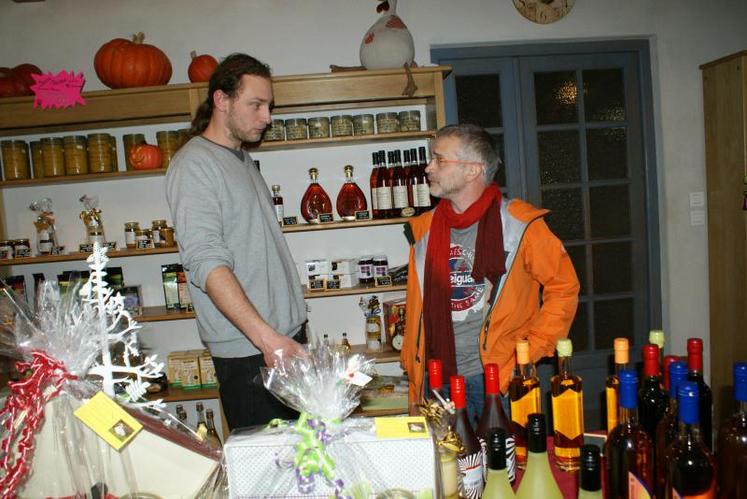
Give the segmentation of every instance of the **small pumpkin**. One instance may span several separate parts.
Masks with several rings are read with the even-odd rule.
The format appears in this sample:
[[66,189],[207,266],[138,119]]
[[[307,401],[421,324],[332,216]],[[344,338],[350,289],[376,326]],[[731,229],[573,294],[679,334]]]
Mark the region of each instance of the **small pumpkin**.
[[146,86],[166,85],[172,76],[172,66],[166,54],[155,46],[143,43],[145,35],[141,32],[133,36],[132,41],[121,38],[116,38],[102,45],[95,55],[94,66],[97,75],[104,84],[113,89]]
[[196,51],[190,52],[191,60],[188,70],[188,75],[190,82],[205,82],[209,81],[212,74],[218,64],[217,60],[212,56],[207,54],[197,55]]
[[34,94],[30,87],[35,83],[31,74],[41,74],[42,72],[38,67],[32,64],[26,63],[12,68],[0,67],[0,97],[24,96]]
[[161,167],[162,155],[158,146],[143,143],[136,145],[130,149],[129,157],[132,167],[136,170],[142,170],[157,169]]

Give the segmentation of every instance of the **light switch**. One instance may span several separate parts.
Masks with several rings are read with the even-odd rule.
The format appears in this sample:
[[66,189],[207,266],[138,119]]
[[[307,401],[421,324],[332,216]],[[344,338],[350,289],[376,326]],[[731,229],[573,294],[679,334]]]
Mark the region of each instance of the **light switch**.
[[690,210],[690,226],[701,226],[705,224],[705,210]]
[[689,192],[689,204],[690,208],[697,208],[704,207],[705,203],[704,192],[701,191],[697,192]]

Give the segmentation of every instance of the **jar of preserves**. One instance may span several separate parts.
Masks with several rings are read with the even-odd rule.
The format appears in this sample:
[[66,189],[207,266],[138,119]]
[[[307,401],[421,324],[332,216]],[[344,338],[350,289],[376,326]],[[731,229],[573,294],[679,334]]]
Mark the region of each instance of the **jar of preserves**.
[[30,143],[32,166],[33,179],[34,177],[36,179],[45,177],[44,176],[43,149],[42,148],[41,141],[33,141]]
[[373,258],[372,264],[373,266],[373,273],[374,277],[386,277],[388,274],[388,261],[386,255],[378,255]]
[[371,135],[375,133],[375,123],[373,114],[362,114],[353,116],[353,121],[354,135],[358,136]]
[[296,118],[294,119],[289,119],[285,120],[285,124],[286,134],[287,140],[303,140],[308,138],[307,131],[307,124],[305,118]]
[[330,135],[330,122],[329,118],[325,117],[317,117],[308,119],[308,130],[309,138],[315,139],[316,138],[328,138]]
[[333,137],[353,136],[353,120],[351,115],[336,115],[331,117],[331,132]]
[[78,175],[89,173],[87,150],[87,142],[85,136],[65,136],[63,139],[63,145],[65,165],[65,175]]
[[132,222],[125,222],[124,226],[125,240],[126,247],[132,249],[136,248],[136,231],[140,230],[139,222],[134,221]]
[[285,122],[281,119],[273,119],[271,125],[266,128],[264,133],[263,140],[266,141],[281,141],[285,140]]
[[152,226],[151,230],[152,234],[152,239],[154,247],[162,247],[161,233],[161,229],[167,227],[167,223],[166,220],[152,220]]
[[358,280],[361,285],[370,285],[374,283],[373,262],[373,256],[364,256],[359,259],[358,264]]
[[106,133],[88,134],[88,147],[89,169],[91,173],[104,173],[113,171],[113,166],[110,135]]
[[376,114],[376,119],[377,133],[383,134],[384,133],[394,133],[400,131],[400,126],[398,114],[395,112],[385,112]]
[[65,175],[64,150],[63,140],[61,138],[51,137],[49,138],[41,138],[42,158],[44,166],[44,177],[55,177]]
[[160,230],[161,243],[163,247],[172,247],[176,245],[175,236],[175,232],[173,227],[162,227]]
[[161,168],[167,168],[173,156],[179,148],[179,131],[160,131],[156,133],[157,143],[162,155]]
[[0,143],[0,148],[2,157],[4,180],[8,181],[15,180],[28,179],[30,176],[28,147],[25,141],[19,140],[5,140]]
[[8,240],[0,240],[0,260],[8,260],[14,258],[14,250],[13,246],[12,241]]
[[116,136],[110,135],[111,158],[112,167],[112,171],[118,171],[118,158],[117,147]]
[[400,127],[400,131],[404,132],[421,131],[420,111],[416,110],[410,111],[401,111],[398,115]]
[[139,229],[135,231],[136,243],[136,249],[144,250],[145,249],[149,249],[153,248],[151,236],[151,231],[146,229]]
[[146,142],[144,134],[140,133],[133,134],[125,134],[122,138],[124,150],[126,167],[127,170],[130,171],[134,169],[130,161],[129,155],[132,148],[136,145],[147,143]]
[[31,251],[30,240],[26,238],[23,238],[12,241],[14,258],[22,258],[31,256]]

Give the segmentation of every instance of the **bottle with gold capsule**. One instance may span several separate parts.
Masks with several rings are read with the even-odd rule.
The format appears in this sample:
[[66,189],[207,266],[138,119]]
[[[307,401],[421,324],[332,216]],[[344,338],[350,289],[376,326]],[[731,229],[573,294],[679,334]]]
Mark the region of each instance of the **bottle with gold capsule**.
[[573,374],[571,365],[572,343],[570,339],[560,339],[557,344],[558,365],[559,373],[551,378],[551,386],[554,434],[554,453],[555,461],[559,468],[565,471],[575,471],[579,469],[580,448],[583,444],[584,421],[582,379],[578,376]]
[[607,432],[608,434],[618,425],[618,410],[619,386],[618,373],[623,369],[627,368],[629,360],[629,343],[627,338],[615,338],[613,346],[614,350],[615,373],[607,377],[605,385],[607,420]]
[[516,464],[519,468],[524,469],[526,465],[527,455],[527,423],[529,414],[540,412],[540,383],[536,373],[536,369],[529,357],[529,344],[527,340],[518,340],[516,346],[516,355],[517,363],[514,375],[508,387],[511,411],[512,429],[515,436]]

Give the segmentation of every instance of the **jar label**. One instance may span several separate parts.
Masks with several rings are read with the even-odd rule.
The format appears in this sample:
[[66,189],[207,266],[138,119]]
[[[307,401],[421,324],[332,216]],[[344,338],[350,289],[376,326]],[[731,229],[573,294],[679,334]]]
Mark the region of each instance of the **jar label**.
[[369,278],[374,277],[373,270],[373,264],[358,264],[358,277],[361,279],[365,279]]

